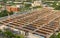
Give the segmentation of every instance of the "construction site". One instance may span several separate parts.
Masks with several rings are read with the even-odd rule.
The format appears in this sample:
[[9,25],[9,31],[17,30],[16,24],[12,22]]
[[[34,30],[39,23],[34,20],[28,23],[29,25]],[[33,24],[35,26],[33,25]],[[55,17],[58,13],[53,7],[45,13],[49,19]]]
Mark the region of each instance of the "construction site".
[[[42,38],[40,37],[44,38],[48,38],[53,34],[57,33],[58,30],[59,32],[60,27],[59,23],[60,25],[60,11],[57,11],[46,8],[41,8],[43,9],[33,11],[32,13],[22,14],[17,16],[13,18],[7,19],[0,22],[0,26],[1,25],[7,26],[11,28],[18,29],[19,31],[23,31],[24,32],[26,37],[33,38]],[[34,36],[37,35],[37,37]],[[27,33],[28,35],[26,35]],[[31,35],[29,35],[29,34],[30,34]]]

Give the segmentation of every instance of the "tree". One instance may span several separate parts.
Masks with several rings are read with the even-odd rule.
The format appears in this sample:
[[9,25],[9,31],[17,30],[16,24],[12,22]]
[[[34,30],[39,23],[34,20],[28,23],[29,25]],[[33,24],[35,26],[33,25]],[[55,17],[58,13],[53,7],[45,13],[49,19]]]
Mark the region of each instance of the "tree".
[[58,36],[57,34],[56,38],[60,38],[60,33],[58,33]]
[[9,30],[5,30],[4,33],[1,29],[0,32],[1,34],[1,31],[4,37],[2,38],[24,38],[24,35],[22,34],[18,35],[13,33]]
[[9,12],[6,10],[4,10],[0,12],[0,17],[8,16],[7,12],[8,13],[11,15],[13,14],[13,12]]
[[[5,7],[5,11],[6,9],[6,5],[8,0],[3,0]],[[7,11],[8,17],[9,19],[10,17],[10,15]]]
[[15,36],[14,35],[11,31],[7,30],[4,32],[4,34],[7,38],[11,38]]
[[60,33],[57,33],[59,34],[54,36],[54,34],[49,38],[60,38]]

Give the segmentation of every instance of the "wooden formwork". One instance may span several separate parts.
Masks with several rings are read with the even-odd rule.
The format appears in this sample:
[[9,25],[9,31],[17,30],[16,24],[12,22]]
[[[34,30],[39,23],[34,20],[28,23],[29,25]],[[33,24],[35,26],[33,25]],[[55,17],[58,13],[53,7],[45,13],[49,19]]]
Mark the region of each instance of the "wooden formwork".
[[[60,19],[60,12],[55,12],[51,10],[49,10],[43,9],[43,10],[32,12],[34,13],[29,13],[25,15],[18,16],[14,18],[8,20],[8,19],[4,21],[0,22],[0,24],[2,24],[3,26],[3,24],[7,26],[14,28],[18,28],[17,29],[30,32],[34,34],[34,33],[39,35],[46,36],[44,37],[48,38],[58,29],[59,25],[58,19]],[[53,22],[53,24],[50,23]],[[7,24],[8,24],[9,25],[7,25]]]

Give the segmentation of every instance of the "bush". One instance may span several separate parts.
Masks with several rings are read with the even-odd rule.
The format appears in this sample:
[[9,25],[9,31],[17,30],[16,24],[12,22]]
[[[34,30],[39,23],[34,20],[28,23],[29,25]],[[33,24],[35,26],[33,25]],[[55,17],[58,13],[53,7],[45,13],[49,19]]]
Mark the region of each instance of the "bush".
[[55,9],[56,10],[60,10],[60,6],[56,6]]
[[59,35],[54,35],[54,34],[49,38],[60,38],[60,33],[57,34]]
[[0,32],[1,35],[1,31],[3,35],[1,36],[4,38],[24,38],[24,35],[23,34],[17,35],[18,34],[14,34],[9,30],[5,30],[4,33],[1,29]]

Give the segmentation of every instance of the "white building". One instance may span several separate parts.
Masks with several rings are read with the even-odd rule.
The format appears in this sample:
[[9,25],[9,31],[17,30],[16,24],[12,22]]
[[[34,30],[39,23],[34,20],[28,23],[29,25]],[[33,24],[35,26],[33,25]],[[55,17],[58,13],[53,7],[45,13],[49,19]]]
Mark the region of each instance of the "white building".
[[37,1],[34,1],[34,3],[32,3],[32,7],[39,6],[43,5],[42,4],[41,0]]

